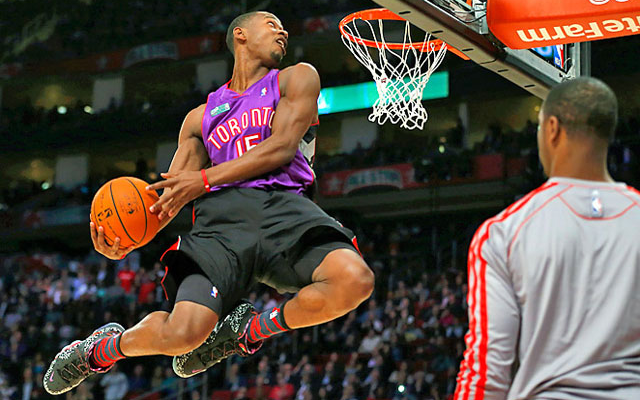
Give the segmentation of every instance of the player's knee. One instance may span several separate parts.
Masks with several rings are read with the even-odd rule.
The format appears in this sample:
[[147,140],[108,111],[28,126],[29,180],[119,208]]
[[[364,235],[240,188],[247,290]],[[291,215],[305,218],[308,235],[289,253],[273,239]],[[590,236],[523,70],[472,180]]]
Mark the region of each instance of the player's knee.
[[372,271],[363,260],[359,262],[351,263],[345,266],[343,273],[344,274],[341,280],[341,284],[343,291],[346,295],[346,301],[345,308],[349,309],[353,309],[370,297],[374,289],[374,283],[375,279],[373,271]]

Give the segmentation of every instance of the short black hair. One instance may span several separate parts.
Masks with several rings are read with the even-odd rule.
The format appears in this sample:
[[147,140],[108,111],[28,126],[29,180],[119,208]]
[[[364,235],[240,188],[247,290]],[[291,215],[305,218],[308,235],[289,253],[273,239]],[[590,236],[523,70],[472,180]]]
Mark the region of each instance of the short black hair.
[[234,37],[233,32],[236,27],[244,27],[247,22],[261,11],[253,11],[246,13],[242,14],[233,19],[229,26],[227,30],[226,37],[226,45],[233,55],[234,53]]
[[544,119],[555,116],[565,128],[568,134],[582,133],[595,135],[599,138],[607,140],[613,139],[618,117],[618,104],[615,94],[609,86],[600,80],[592,77],[580,77],[560,84],[552,89],[545,100],[542,107]]

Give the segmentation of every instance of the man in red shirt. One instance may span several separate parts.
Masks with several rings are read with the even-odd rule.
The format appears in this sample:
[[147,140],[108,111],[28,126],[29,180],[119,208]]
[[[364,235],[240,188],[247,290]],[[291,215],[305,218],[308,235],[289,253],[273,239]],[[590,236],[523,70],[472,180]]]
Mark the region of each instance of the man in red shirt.
[[131,288],[136,275],[134,271],[132,271],[127,263],[125,263],[122,269],[118,272],[117,277],[119,278],[121,286],[128,295],[131,291]]

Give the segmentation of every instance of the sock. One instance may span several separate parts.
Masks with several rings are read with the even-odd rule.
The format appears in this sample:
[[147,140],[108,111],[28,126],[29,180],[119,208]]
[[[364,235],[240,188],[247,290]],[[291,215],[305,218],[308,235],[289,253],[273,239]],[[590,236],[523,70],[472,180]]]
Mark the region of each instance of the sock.
[[285,302],[279,307],[275,307],[258,314],[251,318],[247,332],[247,341],[250,343],[255,343],[268,338],[274,335],[291,330],[285,321],[283,311]]
[[96,342],[91,353],[89,361],[92,367],[104,368],[108,368],[117,361],[125,358],[120,347],[121,333],[108,337],[104,338]]

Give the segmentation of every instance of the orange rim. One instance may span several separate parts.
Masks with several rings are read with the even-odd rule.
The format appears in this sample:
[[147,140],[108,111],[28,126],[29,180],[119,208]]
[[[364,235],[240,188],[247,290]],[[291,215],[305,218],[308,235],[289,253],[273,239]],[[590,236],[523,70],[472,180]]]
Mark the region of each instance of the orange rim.
[[[346,25],[358,19],[365,21],[380,20],[394,20],[405,21],[405,19],[385,8],[378,8],[355,12],[343,18],[339,24],[339,29],[342,35],[352,42],[374,48],[380,48],[380,42],[373,40],[365,39],[354,36],[345,30]],[[415,49],[423,52],[433,50],[437,51],[441,49],[444,43],[441,39],[435,39],[427,42],[397,43],[385,43],[386,47],[393,50],[398,50]],[[469,60],[469,57],[454,47],[447,45],[447,50],[465,60]]]

